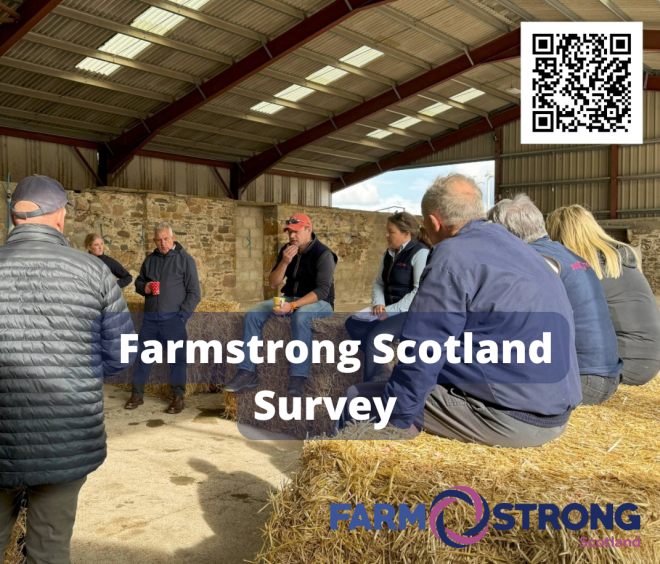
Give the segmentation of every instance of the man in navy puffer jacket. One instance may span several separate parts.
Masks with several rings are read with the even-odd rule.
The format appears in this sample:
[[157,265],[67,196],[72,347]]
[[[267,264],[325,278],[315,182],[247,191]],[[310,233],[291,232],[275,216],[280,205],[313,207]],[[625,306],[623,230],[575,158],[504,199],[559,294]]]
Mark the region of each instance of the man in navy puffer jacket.
[[103,378],[120,372],[132,364],[134,356],[121,363],[121,335],[134,333],[133,324],[121,291],[107,266],[93,256],[71,248],[62,232],[68,203],[66,192],[58,182],[45,176],[33,175],[19,182],[11,199],[11,219],[15,227],[0,250],[0,555],[8,542],[22,497],[26,495],[28,504],[26,543],[28,564],[68,564],[71,538],[77,507],[78,494],[88,475],[102,464],[106,456],[106,440],[103,409]]

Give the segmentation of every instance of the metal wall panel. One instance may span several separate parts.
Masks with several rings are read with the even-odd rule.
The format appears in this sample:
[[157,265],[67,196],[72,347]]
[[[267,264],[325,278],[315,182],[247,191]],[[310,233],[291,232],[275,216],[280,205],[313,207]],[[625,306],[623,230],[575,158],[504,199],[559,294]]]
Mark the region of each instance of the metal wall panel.
[[413,162],[407,168],[411,168],[423,166],[434,166],[446,164],[454,164],[460,162],[476,161],[488,159],[492,159],[494,151],[493,140],[493,134],[489,133],[463,142],[419,160]]
[[[41,174],[57,179],[65,188],[75,190],[93,189],[96,185],[95,179],[80,160],[73,147],[62,145],[6,136],[0,136],[0,180],[6,181],[7,175],[11,174],[12,181],[16,182],[32,174]],[[95,149],[78,148],[93,169],[97,169],[97,155]]]
[[293,204],[311,206],[330,206],[330,182],[322,180],[307,179],[267,174],[261,176],[248,185],[241,198],[244,201]]
[[[207,166],[175,161],[137,156],[116,176],[112,180],[110,184],[112,186],[151,191],[158,191],[207,197],[227,197],[224,189],[211,167]],[[217,169],[225,181],[229,186],[229,171],[225,169]]]

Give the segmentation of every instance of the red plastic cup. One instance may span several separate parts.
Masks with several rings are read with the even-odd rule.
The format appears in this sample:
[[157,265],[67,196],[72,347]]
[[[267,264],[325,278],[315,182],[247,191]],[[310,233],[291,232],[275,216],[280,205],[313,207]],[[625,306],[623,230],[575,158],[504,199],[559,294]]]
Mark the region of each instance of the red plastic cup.
[[160,282],[151,282],[151,285],[152,295],[159,295],[160,293]]

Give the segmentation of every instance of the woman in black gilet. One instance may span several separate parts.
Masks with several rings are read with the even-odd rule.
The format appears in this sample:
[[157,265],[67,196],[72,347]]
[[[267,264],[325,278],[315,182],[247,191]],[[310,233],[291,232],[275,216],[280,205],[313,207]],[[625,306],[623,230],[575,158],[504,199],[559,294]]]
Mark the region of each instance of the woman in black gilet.
[[399,339],[408,309],[418,289],[419,281],[429,253],[429,246],[424,235],[420,236],[420,223],[411,213],[400,212],[388,217],[385,237],[388,245],[372,287],[372,305],[371,314],[362,312],[349,318],[345,325],[351,339],[361,341],[360,348],[365,354],[364,381],[386,380],[392,372],[388,365],[378,364],[373,361],[374,355],[383,356],[374,348],[374,341],[377,336],[386,333],[394,336],[394,340]]

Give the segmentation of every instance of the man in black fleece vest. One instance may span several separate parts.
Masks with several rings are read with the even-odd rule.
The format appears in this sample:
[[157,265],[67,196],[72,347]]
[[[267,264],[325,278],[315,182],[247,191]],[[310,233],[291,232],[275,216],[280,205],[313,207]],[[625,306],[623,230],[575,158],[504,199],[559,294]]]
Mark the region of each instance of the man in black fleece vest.
[[[277,261],[269,276],[269,285],[273,288],[278,288],[286,277],[286,282],[282,289],[282,293],[286,300],[281,308],[275,308],[273,299],[263,302],[246,314],[243,330],[243,346],[244,360],[239,364],[236,376],[223,387],[225,391],[236,392],[244,388],[258,387],[258,377],[255,371],[256,366],[250,357],[250,352],[247,344],[255,336],[260,340],[263,327],[271,315],[291,315],[292,339],[304,342],[310,352],[313,339],[311,325],[313,319],[331,315],[334,308],[334,271],[338,258],[331,250],[318,240],[313,232],[311,220],[306,214],[298,213],[287,220],[284,229],[289,235],[289,242],[280,249]],[[308,377],[311,364],[311,353],[306,361],[291,366],[288,396],[302,397],[304,382]]]

